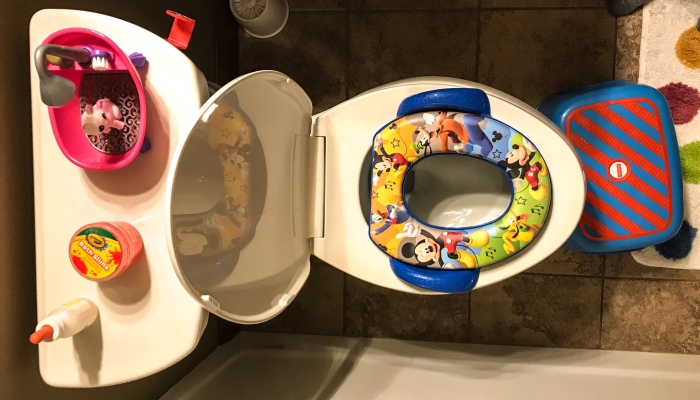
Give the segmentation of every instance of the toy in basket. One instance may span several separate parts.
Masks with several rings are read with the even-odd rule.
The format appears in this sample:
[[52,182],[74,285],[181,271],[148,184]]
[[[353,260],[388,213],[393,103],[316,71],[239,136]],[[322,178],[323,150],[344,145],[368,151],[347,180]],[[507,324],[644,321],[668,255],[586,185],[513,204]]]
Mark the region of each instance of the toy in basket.
[[53,32],[35,51],[35,64],[40,80],[41,101],[47,105],[53,131],[58,145],[65,156],[77,166],[91,170],[114,170],[128,165],[138,154],[144,140],[146,120],[146,105],[143,85],[135,68],[145,66],[146,58],[138,52],[128,56],[110,39],[97,31],[79,28],[71,28]]

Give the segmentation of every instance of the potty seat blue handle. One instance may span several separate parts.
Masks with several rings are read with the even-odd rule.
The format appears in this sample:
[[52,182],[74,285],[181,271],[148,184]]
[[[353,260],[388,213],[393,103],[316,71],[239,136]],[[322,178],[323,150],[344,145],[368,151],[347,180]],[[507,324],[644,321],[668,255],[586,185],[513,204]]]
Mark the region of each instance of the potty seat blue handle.
[[479,269],[447,270],[431,269],[416,267],[398,260],[394,258],[390,258],[390,265],[395,275],[400,279],[405,282],[415,286],[435,291],[447,293],[458,293],[467,292],[471,290],[475,287],[479,277]]
[[416,113],[438,110],[454,111],[478,114],[485,116],[490,116],[490,104],[487,96],[485,92],[479,89],[455,88],[449,89],[441,89],[424,92],[408,97],[401,102],[397,111],[397,118]]
[[[441,109],[465,112],[490,116],[490,105],[487,95],[481,89],[460,89],[441,89],[420,93],[404,99],[399,106],[397,112],[397,118],[416,113]],[[396,276],[407,283],[426,289],[448,293],[458,293],[470,291],[475,287],[479,276],[479,269],[467,270],[434,270],[416,267],[390,257],[390,265]]]

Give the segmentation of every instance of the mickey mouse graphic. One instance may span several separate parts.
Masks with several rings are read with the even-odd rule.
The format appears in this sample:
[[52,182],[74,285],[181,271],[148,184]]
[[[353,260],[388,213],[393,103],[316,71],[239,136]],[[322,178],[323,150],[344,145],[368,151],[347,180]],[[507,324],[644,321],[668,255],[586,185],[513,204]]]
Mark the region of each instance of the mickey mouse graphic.
[[538,173],[544,169],[540,162],[535,162],[532,166],[530,162],[537,153],[537,152],[529,141],[523,138],[523,145],[513,144],[511,151],[506,154],[505,160],[499,161],[498,164],[508,175],[512,179],[526,179],[535,191],[539,184]]
[[498,164],[508,175],[513,180],[520,179],[520,183],[524,178],[529,183],[531,195],[537,200],[542,200],[547,196],[548,192],[546,186],[540,185],[539,178],[540,174],[545,176],[548,174],[546,166],[539,162],[532,164],[530,162],[537,153],[533,145],[523,137],[523,145],[513,144],[511,151],[506,154],[506,159],[498,162]]
[[244,207],[239,204],[234,204],[234,201],[232,197],[226,197],[223,201],[219,202],[214,208],[214,212],[219,215],[227,216],[235,226],[241,229],[247,229],[250,225],[250,213],[248,207]]
[[375,142],[376,155],[381,156],[381,161],[377,162],[374,167],[373,182],[376,182],[382,173],[388,173],[394,170],[395,175],[400,175],[399,169],[403,167],[408,168],[411,163],[407,160],[403,154],[398,153],[388,154],[384,148],[382,140],[380,135],[377,135]]
[[415,260],[416,265],[432,268],[447,269],[477,268],[478,264],[474,251],[488,245],[490,238],[486,230],[480,229],[466,235],[460,231],[444,231],[436,237],[425,229],[421,229],[409,221],[404,228],[404,232],[396,237],[413,236],[414,239],[403,240],[399,247],[400,255],[406,260]]
[[241,145],[241,141],[239,137],[236,141],[233,146],[224,143],[220,143],[215,150],[221,161],[237,165],[240,170],[243,164],[249,161],[251,153],[251,148],[250,144],[245,144]]
[[375,169],[378,171],[376,176],[380,176],[382,172],[390,172],[392,168],[397,171],[401,166],[409,166],[410,164],[402,154],[396,153],[389,155],[383,148],[380,148],[382,156],[382,160],[375,165]]

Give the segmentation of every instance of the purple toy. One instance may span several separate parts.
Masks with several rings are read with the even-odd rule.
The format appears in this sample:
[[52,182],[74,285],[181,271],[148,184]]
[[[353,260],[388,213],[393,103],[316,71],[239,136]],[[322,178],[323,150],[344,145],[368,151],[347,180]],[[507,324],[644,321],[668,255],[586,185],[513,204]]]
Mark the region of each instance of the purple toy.
[[109,69],[109,63],[112,58],[110,52],[103,50],[95,49],[89,46],[83,46],[84,49],[90,51],[90,60],[88,63],[80,64],[83,66],[91,66],[94,70],[103,71]]
[[139,69],[144,67],[145,66],[147,61],[146,57],[142,54],[137,52],[135,52],[129,55],[130,62],[131,61],[135,68]]

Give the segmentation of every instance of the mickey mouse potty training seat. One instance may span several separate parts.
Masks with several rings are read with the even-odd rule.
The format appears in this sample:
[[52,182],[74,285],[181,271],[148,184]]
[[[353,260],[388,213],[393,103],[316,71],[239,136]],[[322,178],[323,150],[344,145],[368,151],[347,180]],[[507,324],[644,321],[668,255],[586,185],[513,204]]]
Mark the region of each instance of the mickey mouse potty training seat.
[[[397,118],[375,134],[373,144],[373,159],[374,171],[371,184],[371,206],[370,237],[374,243],[391,257],[390,264],[395,274],[408,283],[429,289],[447,292],[459,292],[471,289],[478,280],[478,268],[497,263],[524,249],[538,234],[546,219],[551,205],[551,184],[546,163],[533,144],[520,133],[503,123],[490,117],[490,106],[486,94],[478,89],[442,89],[417,94],[406,99],[399,105]],[[474,157],[497,166],[507,175],[510,186],[510,204],[499,216],[472,226],[435,226],[423,221],[412,213],[406,202],[406,182],[412,167],[428,157],[458,153],[465,157]],[[476,171],[463,170],[465,175]],[[439,147],[430,144],[439,141]],[[491,137],[485,132],[493,132]]]
[[[378,87],[314,116],[309,96],[291,79],[276,71],[259,71],[239,77],[221,88],[202,107],[187,135],[175,152],[167,186],[168,245],[174,269],[185,290],[207,310],[236,323],[255,324],[275,317],[293,300],[309,275],[312,254],[336,268],[373,284],[410,293],[430,294],[467,291],[512,277],[541,261],[564,244],[577,225],[585,200],[585,179],[575,152],[556,126],[531,107],[503,93],[473,82],[444,78],[417,78]],[[458,198],[464,211],[452,224],[422,217],[420,195],[427,193],[438,200],[451,194],[440,190],[420,190],[420,181],[450,181],[449,187],[467,194]],[[462,170],[440,166],[441,160],[469,161]]]

